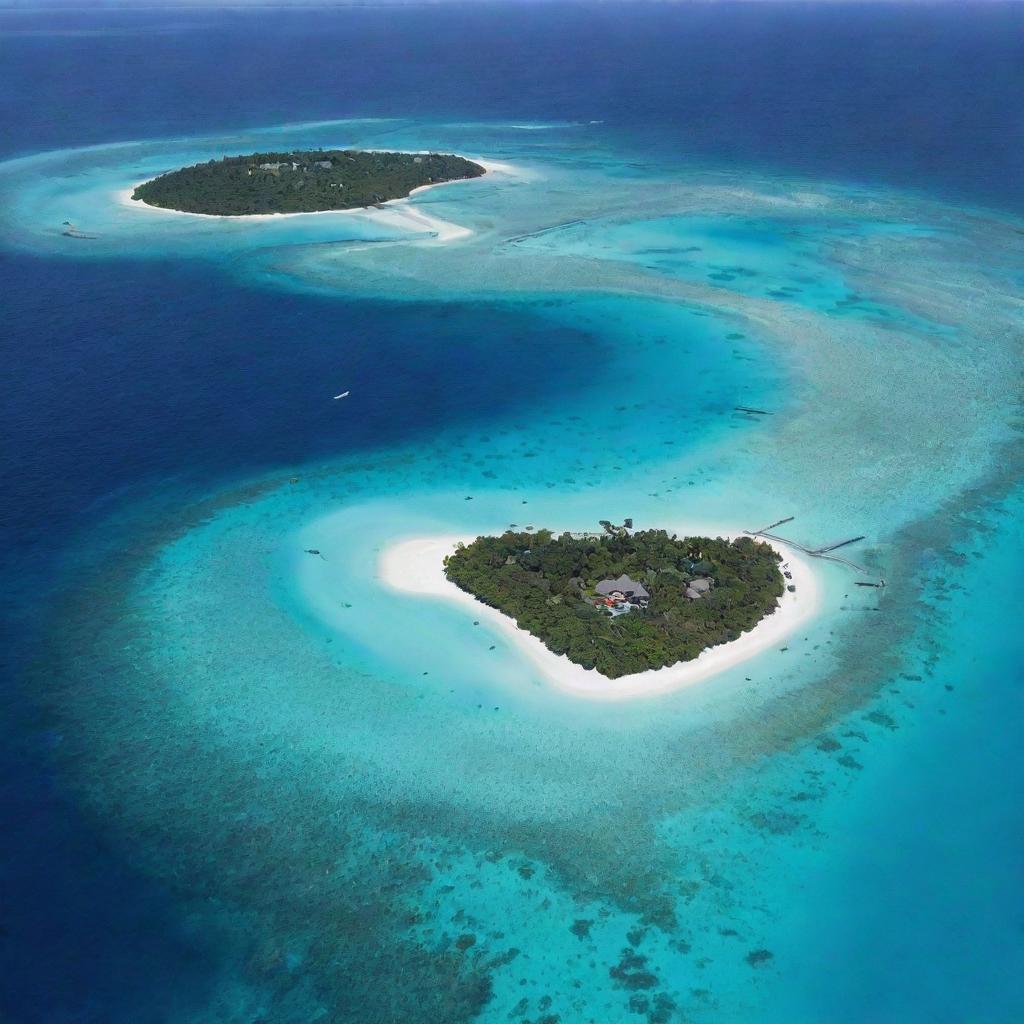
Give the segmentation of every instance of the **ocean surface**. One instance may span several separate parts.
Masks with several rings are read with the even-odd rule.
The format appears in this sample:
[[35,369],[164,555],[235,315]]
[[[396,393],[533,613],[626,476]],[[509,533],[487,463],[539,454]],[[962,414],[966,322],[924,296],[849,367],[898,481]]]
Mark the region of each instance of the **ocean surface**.
[[[0,274],[5,397],[0,405],[4,651],[0,724],[0,1018],[19,1024],[297,1024],[310,1021],[715,1024],[1003,1023],[1024,1020],[1022,572],[1024,509],[1021,385],[1024,374],[1024,8],[1018,5],[517,5],[500,3],[327,10],[0,10]],[[848,554],[866,572],[820,561],[821,613],[784,644],[689,690],[628,703],[598,704],[556,692],[515,649],[454,606],[393,592],[377,578],[380,552],[403,538],[528,526],[585,529],[625,518],[680,531],[751,529],[790,515],[789,536],[812,546],[863,534]],[[419,194],[395,216],[347,214],[234,223],[133,209],[121,193],[153,173],[224,153],[320,146],[448,150],[497,162],[493,174]],[[471,231],[447,243],[437,224]]]

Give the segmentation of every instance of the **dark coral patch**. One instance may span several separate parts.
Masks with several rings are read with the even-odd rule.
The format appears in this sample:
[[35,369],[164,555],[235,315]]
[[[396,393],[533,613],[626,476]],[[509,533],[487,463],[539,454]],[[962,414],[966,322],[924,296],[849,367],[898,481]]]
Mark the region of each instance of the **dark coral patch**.
[[647,957],[636,953],[632,948],[625,948],[623,952],[619,963],[609,969],[609,974],[621,986],[630,990],[641,990],[655,988],[658,983],[657,977],[646,969]]

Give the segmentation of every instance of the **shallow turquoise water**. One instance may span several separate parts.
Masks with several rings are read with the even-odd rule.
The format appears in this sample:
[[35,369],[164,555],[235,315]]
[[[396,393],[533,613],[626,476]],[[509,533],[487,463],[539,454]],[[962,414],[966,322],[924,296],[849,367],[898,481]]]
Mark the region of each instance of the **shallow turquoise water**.
[[[920,225],[856,220],[847,222],[828,214],[816,219],[783,214],[770,219],[736,217],[727,212],[717,216],[663,217],[651,221],[603,224],[579,223],[523,240],[527,244],[550,246],[594,258],[625,260],[659,274],[711,285],[749,295],[802,305],[830,316],[868,317],[881,320],[894,317],[907,324],[907,314],[856,292],[839,264],[828,261],[828,246],[840,247],[877,235],[906,235],[929,238],[933,230]],[[919,319],[916,327],[939,328]]]
[[[468,240],[439,245],[347,217],[251,224],[140,218],[110,198],[141,175],[228,144],[365,144],[380,127],[359,121],[57,154],[0,168],[5,240],[18,251],[77,259],[201,259],[232,303],[269,290],[298,304],[280,342],[304,330],[303,314],[335,323],[352,397],[331,415],[365,419],[381,407],[409,433],[365,438],[344,455],[292,460],[233,488],[125,513],[148,528],[143,541],[100,562],[101,586],[68,595],[45,682],[84,804],[118,836],[141,871],[173,884],[193,930],[218,936],[214,994],[190,1019],[542,1020],[861,1020],[942,1019],[946,1006],[920,1003],[943,957],[1021,1006],[1012,928],[977,915],[968,936],[952,930],[964,906],[995,909],[999,901],[969,883],[978,856],[987,855],[986,885],[1006,890],[1014,845],[983,793],[994,766],[1014,758],[985,739],[999,720],[1019,721],[1010,668],[1020,656],[1005,630],[1020,534],[1003,506],[1016,484],[1019,297],[1005,283],[1022,250],[1018,226],[989,214],[883,191],[698,170],[666,181],[663,167],[628,168],[627,153],[579,152],[557,126],[534,132],[476,125],[404,126],[387,136],[395,148],[448,147],[512,162],[514,172],[423,194],[413,203],[475,232]],[[646,525],[760,526],[787,514],[796,537],[810,543],[866,534],[853,556],[891,582],[884,595],[854,587],[850,570],[823,566],[823,614],[786,644],[699,688],[611,708],[554,694],[519,656],[460,610],[386,592],[375,577],[380,550],[402,536],[552,524],[585,530],[604,517]],[[446,303],[472,326],[440,335],[460,350],[443,377],[410,366],[437,341]],[[993,623],[981,666],[957,638],[979,618]],[[88,250],[51,228],[62,212],[100,236]],[[987,847],[947,842],[948,817],[974,822]],[[296,418],[343,387],[327,377],[297,397]],[[357,338],[344,332],[354,301],[375,303]],[[454,414],[486,386],[494,406]],[[517,349],[507,323],[545,340]],[[963,896],[930,897],[954,878]],[[124,519],[96,528],[97,547]],[[982,748],[970,772],[948,772]]]

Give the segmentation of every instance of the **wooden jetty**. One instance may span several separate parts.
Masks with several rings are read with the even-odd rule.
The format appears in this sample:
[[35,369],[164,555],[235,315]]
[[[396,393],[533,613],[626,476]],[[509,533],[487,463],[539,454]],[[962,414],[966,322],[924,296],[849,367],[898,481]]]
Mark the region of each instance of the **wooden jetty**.
[[753,531],[744,531],[745,535],[777,541],[800,551],[808,556],[820,558],[848,566],[858,572],[867,574],[867,569],[845,558],[831,553],[837,549],[864,539],[864,535],[850,538],[829,544],[821,547],[813,548],[783,537],[771,532],[777,527],[794,520],[795,516],[789,516],[759,530]]
[[795,516],[790,516],[779,520],[757,531],[743,531],[746,533],[753,535],[763,534],[764,533],[794,520]]
[[864,535],[859,536],[836,542],[817,548],[814,553],[819,554],[824,554],[856,542],[865,539]]

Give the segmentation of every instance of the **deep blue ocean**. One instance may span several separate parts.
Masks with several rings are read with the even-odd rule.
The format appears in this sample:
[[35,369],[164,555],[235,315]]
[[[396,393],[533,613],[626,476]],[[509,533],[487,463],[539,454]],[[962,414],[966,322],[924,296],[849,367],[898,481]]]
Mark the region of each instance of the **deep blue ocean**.
[[[11,249],[0,249],[3,504],[0,515],[5,639],[0,734],[0,1019],[14,1023],[206,1021],[230,946],[182,913],[180,889],[136,864],[81,805],[73,768],[59,758],[61,733],[28,681],[46,670],[58,610],[110,558],[132,549],[131,525],[276,471],[339,458],[360,459],[518,416],[591,385],[594,347],[605,343],[586,326],[499,303],[353,299],[262,288],[188,260],[133,258],[83,261]],[[601,141],[660,164],[716,164],[910,193],[1024,217],[1024,4],[452,4],[283,10],[0,10],[0,159],[49,150],[353,117],[439,121],[600,122]],[[907,987],[888,1000],[881,965],[865,955],[862,973],[807,955],[790,1021],[1012,1021],[1024,1015],[1018,968],[1024,943],[1020,793],[1024,764],[1016,741],[1023,708],[1010,695],[975,731],[949,737],[949,758],[970,758],[986,729],[1004,719],[978,777],[999,763],[1000,800],[971,820],[975,797],[939,789],[926,795],[929,810],[959,836],[961,812],[978,832],[960,853],[999,889],[936,913],[937,926],[999,936],[1006,961],[994,979],[951,943],[948,963],[926,965],[909,951],[899,973]],[[922,891],[902,888],[903,869],[881,863],[874,881],[903,914],[923,914],[961,879],[930,875]],[[352,379],[376,398],[358,417],[342,421],[326,405],[295,413],[320,382]],[[1021,677],[1019,641],[979,628],[982,655],[962,668]],[[828,993],[846,1004],[843,1014],[812,988],[833,969],[845,980]],[[865,916],[861,934],[881,943],[891,923]],[[996,583],[1008,603],[1020,601],[1010,572]],[[822,956],[859,955],[821,941]],[[925,862],[935,851],[927,844],[906,854]],[[544,355],[556,347],[570,356],[553,364]]]

